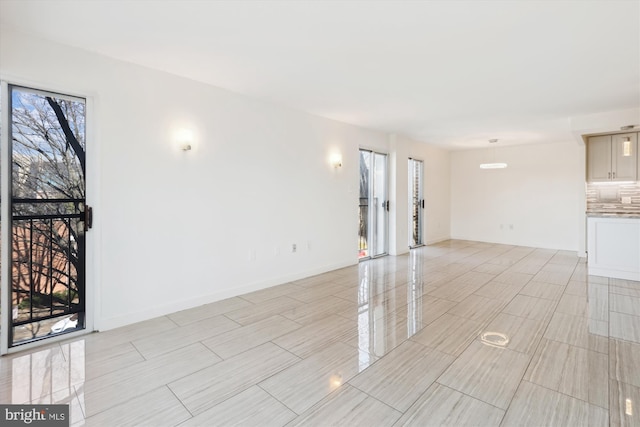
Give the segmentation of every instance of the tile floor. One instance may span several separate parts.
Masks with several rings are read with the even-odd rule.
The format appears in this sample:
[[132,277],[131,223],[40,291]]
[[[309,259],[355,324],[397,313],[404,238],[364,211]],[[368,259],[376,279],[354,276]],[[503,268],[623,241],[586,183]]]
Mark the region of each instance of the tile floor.
[[155,426],[280,426],[307,425],[374,426],[430,425],[545,426],[640,426],[640,282],[587,276],[585,261],[568,252],[463,241],[450,241],[414,250],[408,256],[379,258],[350,267],[113,330],[0,358],[0,403],[68,403],[73,425],[108,426],[144,425]]

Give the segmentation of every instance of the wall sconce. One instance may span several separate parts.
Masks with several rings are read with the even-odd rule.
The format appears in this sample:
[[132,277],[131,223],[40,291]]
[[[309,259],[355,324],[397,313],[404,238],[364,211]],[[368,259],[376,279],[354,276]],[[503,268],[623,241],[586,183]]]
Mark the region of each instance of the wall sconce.
[[338,168],[342,167],[342,158],[341,154],[337,153],[333,153],[330,158],[330,165],[337,169]]
[[631,138],[629,137],[625,137],[623,143],[623,156],[627,157],[631,156]]
[[178,132],[177,137],[177,141],[179,148],[183,151],[188,151],[192,150],[193,140],[193,132],[187,129],[183,129]]

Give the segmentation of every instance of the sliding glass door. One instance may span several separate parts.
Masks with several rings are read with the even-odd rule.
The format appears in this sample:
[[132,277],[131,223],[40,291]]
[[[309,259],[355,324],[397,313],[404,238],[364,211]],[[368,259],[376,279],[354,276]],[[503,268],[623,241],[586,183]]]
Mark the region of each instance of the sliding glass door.
[[387,155],[367,150],[360,150],[360,176],[358,257],[362,259],[380,256],[387,254],[388,238],[388,216],[389,206],[387,182],[388,171],[387,162]]

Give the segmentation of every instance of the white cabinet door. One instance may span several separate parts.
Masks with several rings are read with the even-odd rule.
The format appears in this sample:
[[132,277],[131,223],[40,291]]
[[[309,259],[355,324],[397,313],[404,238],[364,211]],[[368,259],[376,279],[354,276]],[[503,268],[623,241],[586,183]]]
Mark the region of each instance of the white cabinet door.
[[638,133],[630,133],[626,134],[612,135],[612,180],[617,181],[635,181],[637,178],[637,148],[638,144],[637,137]]
[[611,181],[611,135],[605,135],[603,136],[597,136],[588,138],[587,155],[587,180],[590,182]]
[[588,222],[587,242],[588,260],[588,273],[592,275],[610,277],[637,281],[640,280],[640,219],[620,218],[611,218],[589,217]]

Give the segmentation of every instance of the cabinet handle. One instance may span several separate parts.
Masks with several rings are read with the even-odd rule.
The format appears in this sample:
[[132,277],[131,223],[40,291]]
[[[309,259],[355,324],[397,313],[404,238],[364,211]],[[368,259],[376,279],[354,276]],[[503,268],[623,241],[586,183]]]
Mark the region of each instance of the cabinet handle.
[[608,179],[611,179],[611,172],[609,172],[608,175]]
[[612,174],[612,178],[615,179],[616,178],[615,174],[616,176],[616,172],[613,172]]

